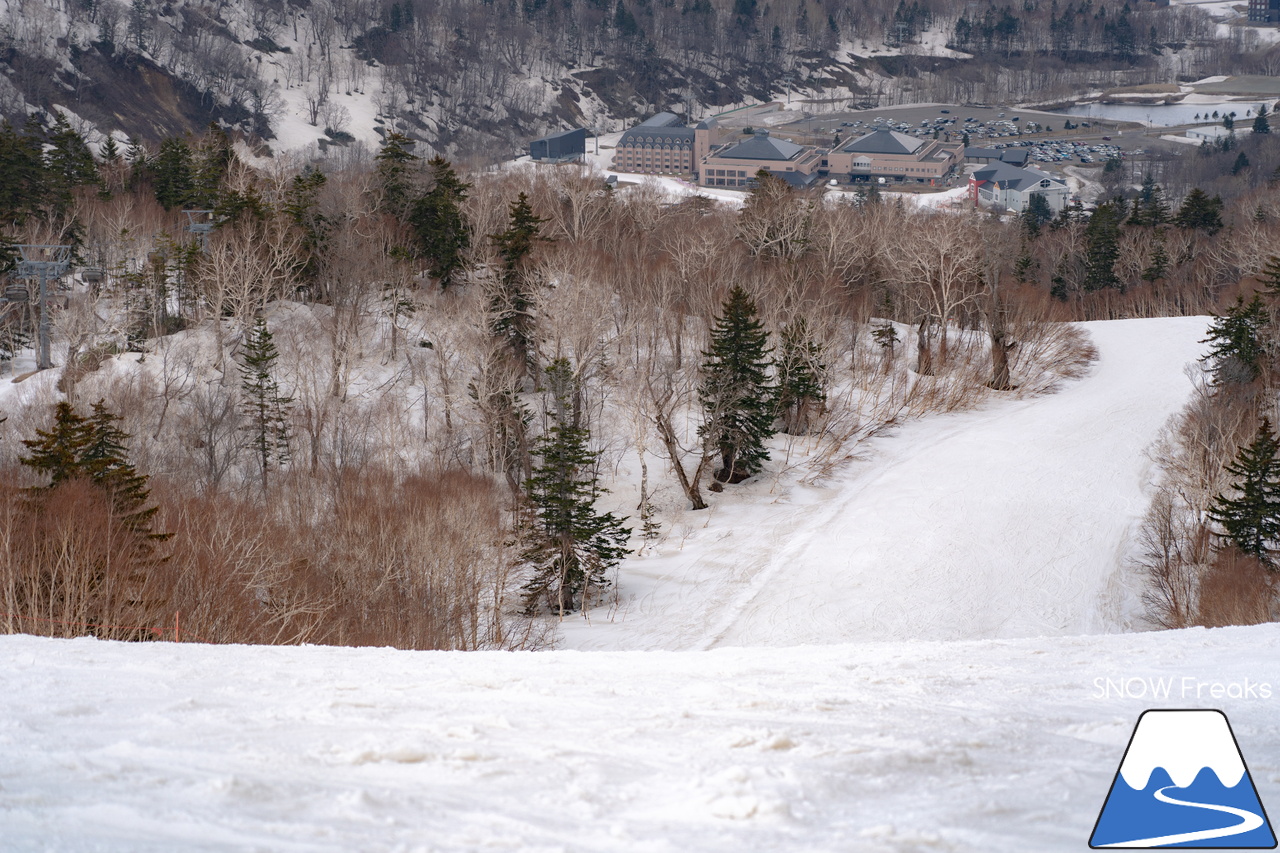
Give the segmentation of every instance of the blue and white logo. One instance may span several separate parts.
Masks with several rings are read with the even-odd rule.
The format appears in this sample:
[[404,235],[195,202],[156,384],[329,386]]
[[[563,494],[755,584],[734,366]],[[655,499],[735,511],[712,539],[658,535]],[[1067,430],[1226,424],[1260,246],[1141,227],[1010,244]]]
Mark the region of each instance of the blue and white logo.
[[1148,710],[1140,716],[1089,842],[1091,848],[1127,848],[1132,849],[1183,848],[1274,849],[1278,844],[1225,714],[1216,710]]

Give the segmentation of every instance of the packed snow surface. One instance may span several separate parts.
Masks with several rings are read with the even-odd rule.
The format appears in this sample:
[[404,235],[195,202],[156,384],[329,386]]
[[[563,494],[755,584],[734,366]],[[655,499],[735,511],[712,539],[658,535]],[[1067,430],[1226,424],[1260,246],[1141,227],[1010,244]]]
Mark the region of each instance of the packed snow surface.
[[728,645],[782,646],[887,639],[971,639],[1117,631],[1131,628],[1140,585],[1126,568],[1137,524],[1146,510],[1154,462],[1144,453],[1166,421],[1184,405],[1193,386],[1183,367],[1203,354],[1206,318],[1166,318],[1085,323],[1100,356],[1088,375],[1045,397],[993,402],[971,412],[916,420],[871,443],[861,458],[819,484],[757,494],[733,509],[688,514],[702,525],[655,556],[630,561],[622,567],[622,603],[610,613],[564,623],[565,645],[584,649],[704,648]]
[[[1280,625],[1245,629],[956,643],[921,642],[685,652],[420,653],[373,649],[219,647],[0,637],[0,844],[6,851],[526,851],[576,853],[910,852],[1041,853],[1084,850],[1137,717],[1147,706],[1185,706],[1182,679],[1237,683],[1275,677]],[[1280,721],[1274,698],[1223,701],[1264,802],[1280,803]],[[1174,686],[1168,699],[1108,697],[1098,679],[1163,678]]]
[[627,596],[612,613],[566,622],[566,645],[650,650],[455,653],[309,647],[253,647],[0,637],[0,847],[7,851],[505,851],[620,853],[783,851],[876,853],[1078,851],[1084,848],[1140,712],[1150,707],[1219,707],[1228,714],[1263,802],[1280,802],[1280,673],[1274,664],[1280,626],[1123,634],[1136,592],[1124,568],[1153,468],[1143,451],[1191,389],[1182,366],[1200,354],[1206,320],[1193,318],[1088,324],[1101,358],[1088,375],[1052,394],[904,424],[818,485],[741,488],[737,502],[702,514],[652,556],[627,561],[620,580]]

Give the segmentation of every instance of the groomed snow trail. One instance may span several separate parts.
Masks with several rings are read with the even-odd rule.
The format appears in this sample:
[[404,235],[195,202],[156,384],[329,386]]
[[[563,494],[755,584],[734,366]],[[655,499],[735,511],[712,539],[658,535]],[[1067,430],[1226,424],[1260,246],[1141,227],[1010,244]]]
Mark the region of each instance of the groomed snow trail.
[[1166,421],[1184,405],[1193,386],[1182,368],[1204,353],[1206,318],[1163,318],[1084,323],[1100,355],[1088,375],[1038,399],[992,402],[973,412],[924,418],[870,443],[869,453],[818,489],[796,488],[783,497],[722,510],[679,554],[629,561],[621,571],[623,587],[633,580],[643,595],[611,620],[566,622],[565,645],[581,649],[776,646],[890,639],[966,639],[1074,634],[1123,630],[1135,608],[1137,582],[1125,568],[1136,527],[1148,505],[1153,464],[1145,453]]
[[[1138,715],[1147,708],[1195,705],[1196,683],[1274,682],[1280,624],[1249,628],[948,643],[923,642],[676,652],[439,653],[368,649],[175,645],[0,637],[0,848],[9,853],[160,853],[205,851],[471,853],[1075,853],[1084,850]],[[1280,798],[1280,734],[1274,698],[1214,700],[1228,713],[1264,803]],[[1097,679],[1162,678],[1172,689],[1167,699],[1106,697]]]

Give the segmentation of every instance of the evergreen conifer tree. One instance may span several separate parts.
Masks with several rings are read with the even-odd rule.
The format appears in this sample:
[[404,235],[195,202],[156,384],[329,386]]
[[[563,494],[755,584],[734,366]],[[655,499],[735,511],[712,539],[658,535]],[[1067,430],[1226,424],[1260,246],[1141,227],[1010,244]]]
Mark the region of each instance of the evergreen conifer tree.
[[113,135],[108,135],[100,147],[99,154],[104,163],[115,163],[120,161],[123,156]]
[[589,449],[590,431],[578,423],[575,382],[568,360],[560,358],[545,370],[553,396],[552,426],[537,440],[534,453],[539,460],[525,486],[535,517],[527,520],[526,543],[522,558],[532,569],[532,576],[524,587],[526,608],[531,613],[541,599],[561,615],[585,604],[591,591],[602,589],[609,583],[606,573],[631,551],[626,544],[631,532],[611,513],[598,513],[593,505],[602,492],[595,467],[597,454]]
[[215,123],[211,123],[205,135],[192,157],[192,187],[188,204],[195,209],[213,209],[219,206],[222,198],[222,184],[236,156],[226,132]]
[[1084,232],[1086,246],[1085,257],[1085,272],[1083,286],[1086,291],[1095,291],[1107,288],[1118,288],[1121,284],[1115,272],[1115,264],[1119,256],[1120,221],[1121,216],[1114,202],[1107,202],[1098,206],[1090,217]]
[[1215,317],[1208,330],[1208,337],[1200,342],[1211,344],[1210,350],[1201,360],[1210,363],[1217,383],[1248,383],[1258,378],[1262,371],[1265,354],[1263,331],[1268,322],[1268,313],[1259,295],[1255,294],[1249,302],[1245,303],[1243,297],[1237,297],[1236,303],[1223,314]]
[[82,461],[85,451],[91,440],[90,429],[86,419],[77,414],[68,402],[62,401],[56,404],[54,422],[50,430],[36,430],[37,439],[23,439],[23,443],[32,453],[21,459],[22,463],[49,477],[51,487],[55,487],[68,480],[85,474]]
[[1150,261],[1143,271],[1141,276],[1144,281],[1151,283],[1162,279],[1168,274],[1169,261],[1162,229],[1157,229],[1154,244]]
[[278,353],[264,318],[258,315],[245,337],[243,363],[240,369],[248,424],[243,428],[247,434],[247,446],[253,454],[258,467],[263,491],[267,489],[269,472],[287,463],[290,457],[289,446],[290,431],[287,416],[293,398],[283,395],[273,373]]
[[1267,294],[1274,297],[1280,296],[1280,254],[1271,255],[1258,276],[1262,283]]
[[1255,117],[1252,128],[1254,134],[1270,134],[1269,113],[1265,104],[1264,104],[1259,106],[1259,109]]
[[1221,215],[1223,207],[1222,199],[1217,196],[1210,198],[1202,189],[1194,188],[1185,198],[1173,222],[1180,228],[1204,230],[1211,235],[1216,234],[1223,226]]
[[1274,571],[1277,544],[1280,540],[1280,461],[1277,457],[1280,444],[1268,420],[1264,418],[1253,440],[1239,451],[1235,460],[1224,468],[1227,472],[1237,477],[1231,490],[1239,494],[1231,499],[1222,494],[1217,496],[1208,512],[1209,518],[1223,528],[1223,538],[1241,551],[1256,558]]
[[152,521],[159,507],[148,507],[149,497],[148,478],[138,473],[128,458],[127,442],[130,436],[117,426],[119,417],[108,410],[103,399],[92,406],[89,418],[81,417],[66,400],[57,404],[53,426],[49,431],[37,430],[37,438],[22,441],[31,453],[21,459],[22,463],[48,476],[50,483],[36,490],[43,493],[75,478],[85,479],[106,492],[120,521],[126,528],[151,540],[165,539],[168,535],[152,533]]
[[163,141],[155,158],[149,164],[149,170],[153,180],[153,189],[157,200],[167,210],[184,207],[190,204],[195,189],[193,156],[190,146],[181,138],[168,138]]
[[1043,194],[1039,193],[1032,193],[1027,208],[1022,212],[1021,220],[1027,235],[1033,238],[1039,236],[1042,226],[1052,221],[1054,216],[1051,206]]
[[720,455],[721,468],[713,474],[721,482],[736,483],[759,471],[762,463],[770,457],[764,443],[775,434],[773,426],[776,409],[775,389],[767,376],[772,365],[769,358],[768,335],[757,315],[755,304],[740,286],[734,285],[723,307],[723,312],[712,328],[710,349],[704,352],[699,400],[704,410],[704,422],[699,431],[705,445]]
[[802,435],[808,432],[813,417],[821,414],[826,398],[824,387],[825,383],[826,366],[821,359],[821,349],[808,330],[805,318],[799,317],[782,329],[777,364],[777,403],[782,422],[782,432],[793,435]]
[[57,207],[63,210],[70,202],[71,191],[76,187],[88,185],[98,186],[100,182],[97,166],[91,151],[81,135],[70,126],[63,114],[59,114],[50,132],[48,141],[51,146],[46,154],[46,173],[50,192]]
[[491,334],[508,345],[513,358],[524,369],[530,365],[533,351],[534,320],[532,315],[533,297],[526,269],[526,262],[536,242],[542,239],[539,228],[546,220],[536,216],[528,202],[527,194],[522,191],[510,205],[508,228],[490,238],[498,249],[502,264],[498,286],[490,302],[491,320]]
[[1249,167],[1250,163],[1249,159],[1244,151],[1240,151],[1231,169],[1231,175],[1238,175],[1240,172]]
[[1129,225],[1148,227],[1157,227],[1167,222],[1170,214],[1168,205],[1163,196],[1163,190],[1151,174],[1147,172],[1138,196],[1135,200],[1133,210],[1128,221]]
[[460,207],[472,185],[459,179],[448,161],[438,156],[428,162],[433,181],[432,189],[414,203],[409,219],[416,233],[419,250],[427,262],[430,273],[440,284],[442,289],[447,289],[464,266],[463,254],[471,245],[470,229]]
[[382,208],[398,218],[403,218],[409,211],[415,195],[415,174],[418,157],[412,153],[415,142],[403,134],[392,132],[387,135],[376,158],[376,171],[379,185],[383,193]]
[[47,182],[41,141],[36,135],[26,130],[19,132],[6,122],[0,128],[0,222],[21,224],[30,216],[40,211],[47,194]]

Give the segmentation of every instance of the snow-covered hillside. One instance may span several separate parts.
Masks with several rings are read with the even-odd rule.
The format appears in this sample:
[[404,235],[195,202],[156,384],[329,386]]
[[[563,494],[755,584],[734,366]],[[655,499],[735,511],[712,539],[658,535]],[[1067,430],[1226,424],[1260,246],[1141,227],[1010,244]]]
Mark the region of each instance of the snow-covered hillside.
[[565,623],[565,644],[584,649],[693,649],[724,645],[788,645],[882,639],[961,639],[1113,631],[1133,626],[1138,584],[1124,569],[1135,525],[1147,508],[1144,492],[1153,464],[1143,453],[1165,421],[1184,405],[1192,386],[1182,367],[1203,353],[1204,317],[1086,323],[1101,358],[1088,376],[1047,397],[989,404],[980,410],[916,421],[872,443],[862,458],[819,485],[755,495],[731,517],[686,515],[690,533],[669,537],[657,556],[631,561],[623,567],[626,594],[611,611]]
[[1050,395],[912,423],[873,441],[866,454],[823,484],[750,497],[737,516],[701,514],[705,526],[667,540],[659,555],[624,565],[632,602],[565,623],[567,645],[652,650],[455,653],[312,647],[257,647],[0,637],[0,846],[6,850],[537,851],[795,851],[1043,853],[1083,850],[1139,714],[1149,707],[1221,707],[1229,717],[1263,802],[1280,803],[1280,674],[1274,664],[1280,626],[1124,634],[1135,595],[1123,568],[1151,470],[1143,451],[1191,388],[1182,367],[1201,352],[1203,317],[1089,324],[1100,359],[1089,375]]

